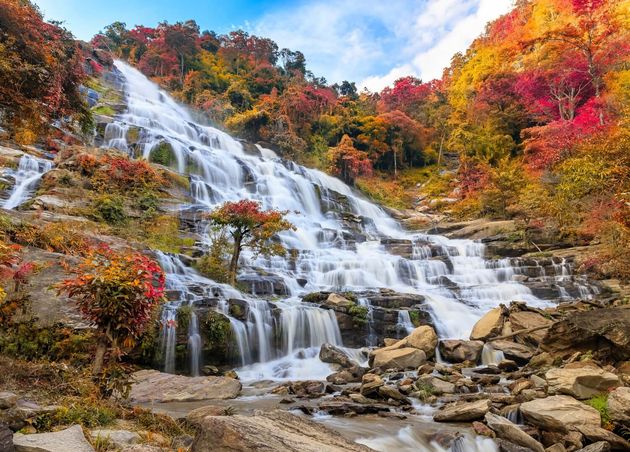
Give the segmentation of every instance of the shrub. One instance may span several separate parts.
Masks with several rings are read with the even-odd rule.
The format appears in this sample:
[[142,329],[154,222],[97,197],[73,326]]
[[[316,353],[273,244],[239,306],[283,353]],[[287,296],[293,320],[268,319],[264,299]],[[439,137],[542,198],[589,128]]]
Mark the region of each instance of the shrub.
[[601,418],[601,422],[604,427],[610,427],[610,418],[607,405],[608,399],[608,394],[604,393],[593,397],[585,401],[586,404],[594,408],[599,411]]
[[121,196],[115,195],[102,195],[94,200],[93,205],[97,218],[113,226],[117,226],[125,224],[128,220],[128,218],[124,208],[124,200]]
[[165,277],[160,267],[153,261],[144,255],[134,252],[117,252],[105,247],[90,251],[84,262],[68,271],[73,277],[63,281],[57,285],[58,292],[66,294],[77,302],[80,311],[87,320],[94,324],[97,330],[97,348],[94,362],[93,373],[97,375],[101,374],[107,349],[112,346],[114,358],[121,356],[126,348],[131,348],[152,320],[154,310],[164,297]]

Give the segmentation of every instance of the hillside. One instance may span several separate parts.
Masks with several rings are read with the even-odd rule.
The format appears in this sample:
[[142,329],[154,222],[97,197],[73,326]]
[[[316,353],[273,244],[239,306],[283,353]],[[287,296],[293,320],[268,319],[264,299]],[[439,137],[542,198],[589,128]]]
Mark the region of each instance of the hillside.
[[59,23],[48,23],[28,0],[0,0],[0,452],[26,449],[40,440],[44,450],[128,451],[285,450],[569,451],[624,450],[628,445],[630,222],[630,148],[628,114],[629,1],[518,0],[513,11],[493,22],[465,53],[456,55],[440,80],[424,81],[406,76],[379,93],[359,92],[353,82],[331,85],[308,70],[304,56],[297,50],[281,49],[271,40],[237,31],[224,35],[200,30],[194,21],[148,27],[113,23],[89,43],[77,41]]

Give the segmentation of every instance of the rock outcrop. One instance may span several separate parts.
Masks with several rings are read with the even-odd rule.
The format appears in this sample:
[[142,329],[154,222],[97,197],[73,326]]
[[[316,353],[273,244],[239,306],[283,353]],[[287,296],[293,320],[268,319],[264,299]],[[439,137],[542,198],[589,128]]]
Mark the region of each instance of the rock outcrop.
[[268,412],[257,412],[252,416],[208,416],[199,423],[199,431],[192,446],[192,452],[252,451],[285,452],[315,452],[328,451],[333,452],[356,451],[368,451],[368,448],[346,440],[334,432],[314,422],[280,410]]
[[382,349],[373,352],[373,358],[372,367],[377,367],[385,370],[389,369],[400,370],[415,369],[426,362],[426,356],[423,351],[415,348],[407,347],[391,350]]
[[63,430],[55,432],[34,434],[25,435],[18,433],[14,435],[13,440],[16,452],[94,452],[93,448],[84,436],[82,429],[79,425],[75,425]]
[[489,411],[491,404],[490,400],[484,399],[478,401],[459,403],[455,403],[442,407],[439,411],[434,414],[433,419],[438,422],[469,422],[484,418],[485,414]]
[[566,432],[581,425],[589,425],[599,427],[601,421],[599,412],[595,409],[578,401],[571,397],[562,395],[558,395],[526,402],[520,405],[520,410],[525,420],[532,424],[545,430]]
[[571,363],[562,368],[555,368],[548,371],[545,376],[548,386],[548,392],[551,394],[563,394],[570,395],[578,399],[586,399],[605,392],[619,385],[619,378],[615,374],[605,371],[596,365],[585,362]]
[[154,370],[143,370],[133,374],[134,381],[130,394],[130,399],[136,403],[149,402],[164,402],[221,399],[232,399],[239,395],[242,385],[238,380],[225,377],[189,377],[164,373]]
[[496,415],[489,412],[485,414],[485,420],[487,424],[495,433],[497,437],[505,439],[536,452],[544,452],[545,449],[542,444],[526,433],[505,417]]
[[448,340],[441,340],[438,347],[442,358],[449,362],[456,363],[467,361],[477,362],[480,358],[484,343],[480,341]]

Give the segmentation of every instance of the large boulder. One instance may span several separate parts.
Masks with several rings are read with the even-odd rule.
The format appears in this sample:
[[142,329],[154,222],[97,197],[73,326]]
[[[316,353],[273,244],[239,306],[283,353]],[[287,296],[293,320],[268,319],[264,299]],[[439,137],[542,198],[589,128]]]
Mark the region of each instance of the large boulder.
[[391,369],[402,370],[411,369],[415,369],[426,362],[426,354],[421,350],[409,347],[399,348],[401,349],[389,350],[380,349],[374,352],[372,367],[374,368],[379,367],[384,370]]
[[506,317],[506,309],[503,305],[489,310],[473,327],[470,337],[471,340],[480,340],[484,341],[501,333]]
[[476,362],[480,358],[484,343],[480,341],[450,340],[441,340],[438,347],[442,358],[449,362],[457,363],[465,361],[471,361]]
[[360,389],[360,393],[364,396],[372,394],[377,392],[379,388],[383,386],[384,382],[382,378],[375,374],[367,373],[362,378],[362,383]]
[[569,355],[579,351],[591,351],[597,359],[604,361],[624,361],[630,359],[630,306],[599,309],[595,312],[591,311],[575,312],[569,314],[562,320],[555,323],[548,331],[540,345],[540,349],[554,354]]
[[133,373],[134,382],[130,394],[130,399],[136,403],[151,402],[165,402],[222,399],[233,399],[239,395],[242,385],[238,380],[232,378],[211,376],[201,377],[189,377],[164,373],[154,370],[144,370]]
[[438,422],[469,422],[482,419],[489,410],[491,405],[490,399],[483,399],[471,402],[455,403],[446,405],[434,414],[433,419]]
[[563,368],[554,368],[548,371],[545,376],[548,386],[548,392],[551,394],[565,394],[570,395],[578,399],[587,399],[619,385],[619,378],[615,374],[605,371],[596,365],[585,362],[575,362],[567,365]]
[[13,437],[15,452],[94,452],[93,448],[84,436],[81,426],[74,425],[66,429],[56,432],[33,434],[26,435],[17,433]]
[[609,415],[612,420],[626,425],[630,425],[630,387],[620,387],[609,393],[607,405]]
[[489,412],[485,414],[486,424],[495,432],[497,437],[505,439],[536,452],[544,452],[545,449],[542,444],[526,433],[505,417],[496,415]]
[[521,311],[511,312],[509,316],[510,325],[513,332],[538,328],[542,328],[535,331],[520,334],[515,337],[516,341],[529,344],[538,345],[544,337],[547,330],[541,327],[551,326],[553,322],[541,314],[537,312],[526,310]]
[[594,442],[605,441],[610,445],[612,450],[626,451],[630,451],[630,442],[610,431],[598,426],[586,425],[577,426],[577,430],[590,441]]
[[434,329],[428,325],[423,325],[413,330],[411,334],[404,339],[407,347],[417,348],[425,353],[427,357],[433,356],[438,342],[438,337]]
[[595,409],[568,396],[560,395],[525,402],[520,405],[520,411],[526,421],[545,430],[566,432],[568,430],[573,430],[580,425],[585,425],[600,426],[601,421],[599,412]]
[[344,368],[349,368],[354,366],[358,363],[353,362],[344,352],[335,346],[331,344],[323,344],[320,349],[319,358],[322,362],[333,364],[337,364]]
[[339,307],[348,308],[356,304],[355,303],[340,295],[335,293],[331,293],[328,297],[325,302],[326,305],[332,307]]
[[201,421],[197,435],[191,448],[192,452],[231,452],[244,451],[287,452],[291,451],[300,452],[318,452],[369,451],[366,447],[344,439],[341,435],[317,423],[281,410],[276,410],[268,412],[257,412],[252,416],[209,416]]
[[503,352],[505,357],[516,361],[522,363],[529,361],[535,355],[535,350],[529,346],[506,340],[495,340],[488,343],[496,350],[499,350]]

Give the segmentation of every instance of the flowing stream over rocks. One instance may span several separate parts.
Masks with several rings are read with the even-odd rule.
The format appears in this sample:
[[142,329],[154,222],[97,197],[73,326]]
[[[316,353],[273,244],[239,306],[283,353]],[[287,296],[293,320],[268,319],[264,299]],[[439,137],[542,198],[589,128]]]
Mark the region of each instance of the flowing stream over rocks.
[[[403,293],[421,295],[440,338],[467,338],[473,325],[485,312],[501,303],[520,300],[538,308],[551,304],[515,277],[525,272],[546,278],[550,267],[554,273],[549,284],[562,289],[553,290],[549,298],[572,297],[571,291],[583,296],[590,290],[587,286],[571,284],[569,263],[553,262],[545,269],[537,263],[532,266],[514,259],[485,259],[485,244],[463,239],[452,240],[442,236],[407,232],[382,209],[364,198],[338,179],[280,158],[271,150],[241,143],[220,130],[194,122],[189,112],[138,71],[123,62],[115,62],[124,82],[127,111],[106,127],[104,144],[147,159],[159,148],[166,146],[173,155],[173,167],[190,178],[192,205],[181,205],[181,216],[192,218],[225,202],[246,199],[258,200],[263,207],[289,211],[287,217],[297,229],[281,233],[280,238],[291,257],[256,258],[245,252],[242,259],[239,282],[250,287],[249,294],[204,278],[175,255],[158,254],[166,273],[172,300],[163,312],[164,371],[174,372],[176,310],[183,305],[211,308],[227,316],[230,322],[243,379],[268,379],[323,378],[329,371],[329,366],[318,361],[317,354],[322,343],[343,345],[334,311],[301,301],[300,296],[315,291],[377,291],[384,288]],[[197,375],[203,363],[198,355],[201,347],[196,316],[192,316],[189,331],[190,373]],[[405,334],[412,326],[408,312],[400,310],[398,323]],[[239,318],[232,313],[232,300],[243,301],[245,314]],[[211,240],[203,221],[194,221],[207,246]],[[372,322],[372,307],[364,300]],[[132,129],[135,141],[128,141]]]
[[29,200],[44,174],[52,169],[53,165],[51,161],[24,154],[20,159],[17,170],[9,170],[5,172],[4,176],[14,179],[14,184],[12,188],[8,193],[8,197],[1,206],[5,209],[14,209]]

